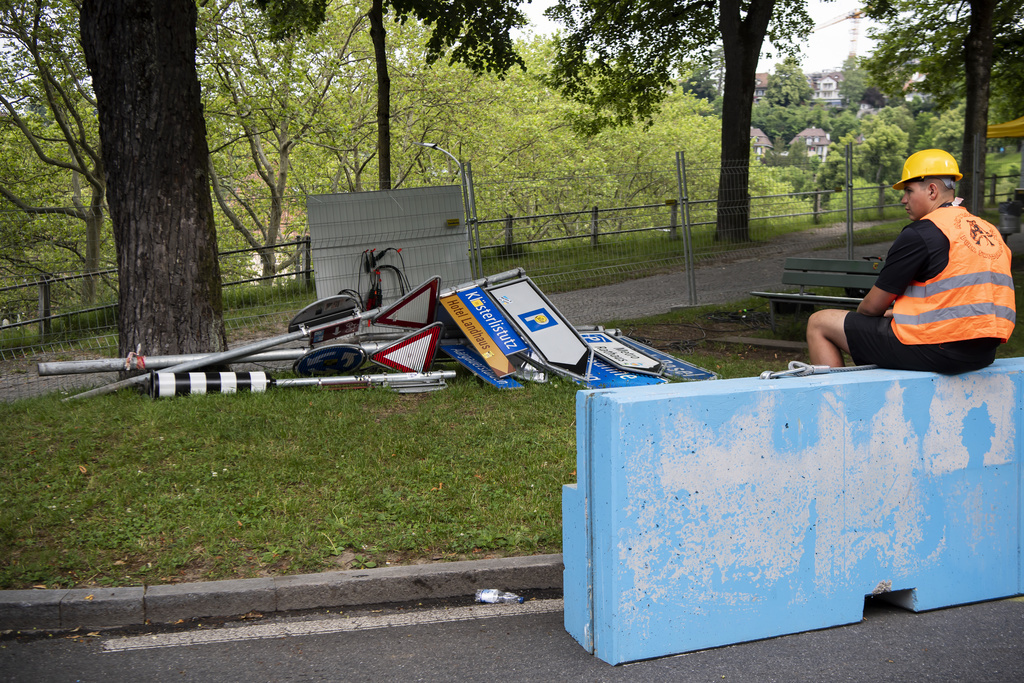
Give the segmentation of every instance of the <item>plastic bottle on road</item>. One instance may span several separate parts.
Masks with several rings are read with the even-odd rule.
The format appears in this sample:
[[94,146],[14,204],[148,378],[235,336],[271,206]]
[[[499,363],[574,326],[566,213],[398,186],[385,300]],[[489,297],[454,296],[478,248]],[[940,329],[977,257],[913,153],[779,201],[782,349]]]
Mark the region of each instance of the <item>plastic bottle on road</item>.
[[476,591],[475,597],[477,602],[486,603],[520,603],[524,602],[524,598],[511,592],[502,591],[497,589],[481,589]]

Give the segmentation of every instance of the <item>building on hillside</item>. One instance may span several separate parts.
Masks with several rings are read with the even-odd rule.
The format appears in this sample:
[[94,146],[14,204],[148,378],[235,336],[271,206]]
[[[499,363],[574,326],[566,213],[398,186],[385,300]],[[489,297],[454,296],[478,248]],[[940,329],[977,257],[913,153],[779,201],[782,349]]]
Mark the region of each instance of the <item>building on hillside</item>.
[[826,71],[808,74],[807,79],[812,88],[812,103],[816,103],[820,102],[830,106],[837,107],[842,106],[842,100],[838,90],[839,85],[843,79],[843,73],[839,70],[830,70]]
[[757,73],[755,76],[754,103],[758,103],[765,95],[769,80],[769,73]]
[[829,134],[819,128],[805,128],[792,139],[789,144],[790,152],[795,152],[801,148],[797,145],[803,144],[806,148],[806,152],[807,156],[817,156],[823,163],[826,159],[830,142]]
[[751,127],[750,134],[754,154],[757,159],[761,159],[768,150],[773,149],[773,144],[760,128]]
[[925,80],[926,75],[921,73],[915,72],[903,87],[905,101],[911,102],[915,96],[927,101],[931,96],[927,93],[919,92],[918,85]]
[[878,114],[880,110],[876,107],[872,106],[872,104],[865,102],[861,102],[858,109],[856,115],[858,119],[864,117],[862,116],[874,115]]

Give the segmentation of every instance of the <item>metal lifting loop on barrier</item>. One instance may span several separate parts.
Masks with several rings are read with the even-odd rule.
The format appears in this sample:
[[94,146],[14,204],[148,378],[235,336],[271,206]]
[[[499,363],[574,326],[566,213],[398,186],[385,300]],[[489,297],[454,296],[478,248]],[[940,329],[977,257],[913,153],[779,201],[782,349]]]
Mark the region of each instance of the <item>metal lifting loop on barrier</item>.
[[801,377],[816,374],[824,374],[874,369],[878,367],[877,365],[862,365],[846,367],[833,367],[826,365],[814,365],[798,361],[789,361],[788,370],[775,372],[776,371],[765,371],[758,377],[761,379],[774,379],[784,377]]

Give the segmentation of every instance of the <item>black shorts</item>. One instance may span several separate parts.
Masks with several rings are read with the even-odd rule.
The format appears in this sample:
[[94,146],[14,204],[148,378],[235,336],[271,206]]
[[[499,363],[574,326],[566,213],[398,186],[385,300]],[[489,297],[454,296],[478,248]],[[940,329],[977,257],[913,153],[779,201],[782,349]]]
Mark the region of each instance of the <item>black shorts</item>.
[[853,362],[858,365],[874,364],[884,368],[914,370],[953,374],[979,369],[987,366],[993,362],[1000,340],[991,338],[966,340],[940,344],[922,345],[906,345],[899,341],[892,328],[892,318],[871,316],[851,312],[845,317],[844,328]]

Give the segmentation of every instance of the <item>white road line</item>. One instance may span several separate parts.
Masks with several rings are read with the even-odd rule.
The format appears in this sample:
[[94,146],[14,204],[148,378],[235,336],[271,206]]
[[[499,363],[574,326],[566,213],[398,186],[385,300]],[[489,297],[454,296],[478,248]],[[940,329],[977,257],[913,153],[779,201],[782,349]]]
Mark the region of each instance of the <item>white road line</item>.
[[261,624],[234,627],[226,626],[213,630],[208,630],[126,637],[109,640],[103,643],[103,652],[121,652],[133,650],[164,648],[253,640],[327,634],[384,628],[413,626],[532,614],[542,614],[563,611],[563,599],[544,600],[534,600],[521,604],[476,605],[464,607],[353,617],[340,616],[336,618]]

